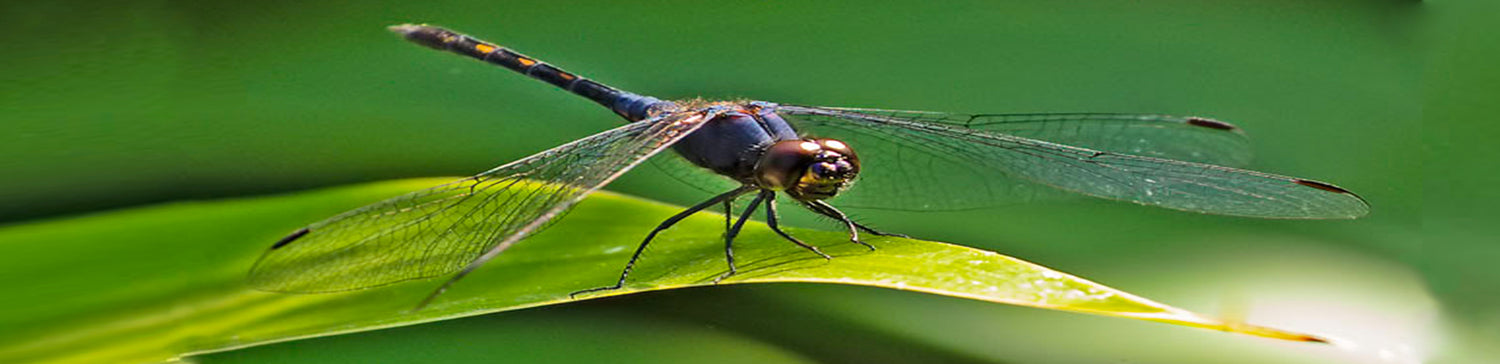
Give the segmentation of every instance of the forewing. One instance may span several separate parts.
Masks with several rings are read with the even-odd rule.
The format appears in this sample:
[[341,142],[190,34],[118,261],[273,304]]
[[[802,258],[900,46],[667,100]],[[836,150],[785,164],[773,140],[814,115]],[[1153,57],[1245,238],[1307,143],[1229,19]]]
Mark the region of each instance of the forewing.
[[849,108],[823,108],[830,110],[960,127],[966,129],[980,130],[1084,148],[1138,156],[1152,157],[1235,167],[1247,166],[1253,156],[1248,139],[1240,128],[1225,122],[1203,117],[1154,114],[1108,113],[1035,113],[1013,114],[973,114]]
[[1368,213],[1366,202],[1350,192],[1322,182],[1213,165],[1089,149],[1011,135],[944,122],[932,122],[886,114],[865,113],[855,110],[795,106],[785,105],[777,110],[801,131],[819,136],[844,139],[859,155],[863,165],[859,181],[831,201],[842,206],[919,210],[947,210],[983,207],[1032,199],[1054,189],[1193,212],[1271,218],[1354,218]]
[[458,271],[488,251],[504,247],[530,233],[592,192],[697,128],[713,116],[702,112],[686,112],[634,123],[581,139],[455,182],[385,200],[313,224],[281,241],[264,254],[252,269],[249,280],[257,289],[285,292],[327,292],[360,289],[407,280],[432,277]]

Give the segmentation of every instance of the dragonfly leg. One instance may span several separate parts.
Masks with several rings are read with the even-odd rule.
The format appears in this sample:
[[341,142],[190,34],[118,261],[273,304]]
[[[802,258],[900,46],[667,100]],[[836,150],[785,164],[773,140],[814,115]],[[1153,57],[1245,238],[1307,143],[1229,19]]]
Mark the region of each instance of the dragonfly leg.
[[734,190],[721,194],[687,209],[665,220],[649,233],[635,251],[621,273],[617,281],[614,285],[583,290],[570,293],[570,298],[575,297],[580,294],[618,289],[622,288],[628,276],[648,245],[658,233],[671,227],[681,220],[695,213],[724,201],[729,200],[749,192],[756,188],[752,186],[743,186]]
[[[726,199],[724,202],[724,211],[725,225],[723,234],[723,238],[725,242],[725,251],[726,259],[729,269],[729,274],[733,274],[736,269],[734,262],[734,258],[731,246],[732,239],[731,232],[733,228],[733,220],[734,214],[732,206],[733,199]],[[721,275],[715,279],[715,283],[727,276]]]
[[[818,200],[812,201],[804,201],[804,206],[815,212],[838,220],[846,225],[850,233],[850,241],[857,244],[863,245],[873,251],[875,247],[859,239],[859,231],[863,226],[856,223],[845,214],[825,202]],[[882,235],[880,234],[871,233],[877,235]]]
[[821,251],[818,247],[807,244],[793,237],[780,229],[778,221],[778,215],[775,201],[774,192],[768,191],[762,191],[762,194],[770,194],[766,201],[766,210],[767,222],[770,229],[784,238],[822,257],[826,260],[830,260],[833,258]]
[[907,238],[911,237],[903,234],[895,233],[890,233],[877,230],[874,229],[851,220],[850,222],[854,224],[858,228],[867,232],[873,235],[880,236],[894,237]]
[[[883,232],[859,223],[850,219],[846,221],[852,224],[859,229],[867,232],[873,235],[882,236],[906,238],[911,238],[908,235],[896,233]],[[833,214],[826,214],[824,215],[838,219],[838,217],[834,215],[842,215],[842,212],[841,212],[825,202],[819,201],[821,205],[835,213]]]
[[724,230],[726,235],[731,228],[733,215],[732,204],[734,199],[725,199],[723,202],[724,209],[725,225]]
[[713,281],[715,284],[737,273],[737,269],[734,258],[732,246],[733,240],[738,234],[747,220],[754,212],[760,203],[766,198],[766,194],[763,192],[752,200],[738,219],[725,233],[725,251],[728,268],[727,272],[719,276]]

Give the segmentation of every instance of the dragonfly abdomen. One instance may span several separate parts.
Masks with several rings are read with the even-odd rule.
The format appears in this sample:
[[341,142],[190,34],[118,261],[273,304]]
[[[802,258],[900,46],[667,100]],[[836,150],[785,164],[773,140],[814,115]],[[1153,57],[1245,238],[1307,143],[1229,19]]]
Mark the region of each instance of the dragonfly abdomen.
[[649,117],[652,113],[673,106],[669,102],[620,90],[582,77],[536,59],[495,44],[435,26],[405,24],[388,27],[391,31],[401,34],[405,39],[430,48],[456,53],[497,65],[548,83],[593,101],[610,109],[628,120],[637,121]]

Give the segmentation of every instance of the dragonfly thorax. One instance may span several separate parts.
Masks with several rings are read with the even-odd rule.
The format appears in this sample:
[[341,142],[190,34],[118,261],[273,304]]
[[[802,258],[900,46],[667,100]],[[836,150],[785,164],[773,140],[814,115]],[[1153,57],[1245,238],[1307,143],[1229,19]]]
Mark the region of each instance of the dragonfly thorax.
[[847,145],[837,140],[829,139],[802,139],[780,141],[767,148],[754,169],[756,181],[764,188],[786,191],[792,197],[799,200],[820,200],[830,198],[848,186],[859,172],[859,162],[857,157]]

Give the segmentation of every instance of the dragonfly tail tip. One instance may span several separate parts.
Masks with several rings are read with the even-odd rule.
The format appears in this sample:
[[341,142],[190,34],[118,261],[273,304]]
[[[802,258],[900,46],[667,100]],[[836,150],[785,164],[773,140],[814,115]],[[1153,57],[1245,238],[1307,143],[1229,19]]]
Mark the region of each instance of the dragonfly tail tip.
[[406,35],[415,32],[423,26],[407,23],[405,24],[401,24],[388,26],[386,29],[394,33],[402,35]]

